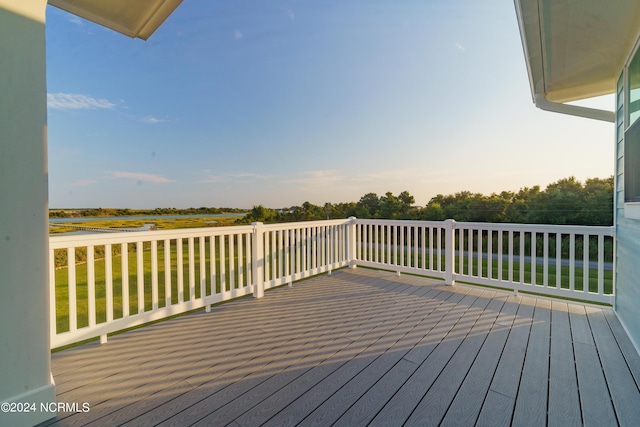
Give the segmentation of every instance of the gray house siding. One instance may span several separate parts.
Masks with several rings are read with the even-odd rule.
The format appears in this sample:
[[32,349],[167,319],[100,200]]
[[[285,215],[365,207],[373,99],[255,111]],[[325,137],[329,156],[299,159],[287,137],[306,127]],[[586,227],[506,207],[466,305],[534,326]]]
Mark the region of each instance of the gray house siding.
[[637,348],[639,350],[640,338],[640,323],[638,319],[640,307],[640,220],[626,218],[624,206],[624,133],[625,126],[624,121],[624,86],[625,80],[622,74],[618,82],[616,106],[616,157],[615,186],[616,190],[615,201],[616,245],[616,266],[615,283],[616,295],[615,308],[617,314]]

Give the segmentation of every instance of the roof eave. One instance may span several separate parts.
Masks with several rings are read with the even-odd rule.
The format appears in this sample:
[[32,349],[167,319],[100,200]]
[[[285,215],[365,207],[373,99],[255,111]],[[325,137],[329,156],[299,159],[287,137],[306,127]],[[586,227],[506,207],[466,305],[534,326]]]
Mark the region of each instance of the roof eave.
[[[108,28],[132,38],[139,38],[143,40],[147,40],[180,4],[183,0],[159,0],[150,4],[150,6],[138,17],[136,26],[130,27],[122,23],[103,13],[97,12],[90,7],[93,4],[99,4],[100,0],[86,0],[82,1],[66,0],[48,0],[48,3],[63,10]],[[110,0],[110,5],[114,5],[114,0]]]
[[544,50],[545,42],[545,29],[541,18],[540,1],[514,0],[515,8],[528,75],[532,99],[536,106],[544,110],[563,113],[577,116],[613,122],[615,117],[612,111],[601,110],[564,104],[568,102],[613,93],[615,89],[616,79],[610,78],[597,80],[584,84],[547,91],[547,84],[545,73],[545,54]]

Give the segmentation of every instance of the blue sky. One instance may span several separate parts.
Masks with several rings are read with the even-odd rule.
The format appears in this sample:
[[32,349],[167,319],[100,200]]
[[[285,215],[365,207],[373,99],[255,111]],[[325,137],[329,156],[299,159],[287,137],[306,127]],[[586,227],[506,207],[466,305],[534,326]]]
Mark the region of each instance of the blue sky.
[[[134,40],[49,6],[47,14],[47,68],[50,207],[126,207],[135,208],[220,206],[248,208],[258,204],[276,207],[313,203],[357,201],[363,194],[409,191],[422,206],[434,195],[466,191],[489,193],[536,185],[544,186],[563,177],[607,177],[613,173],[614,125],[537,110],[532,102],[513,3],[502,0],[403,1],[359,0],[348,1],[244,0],[227,1],[185,0],[148,41]],[[597,106],[613,109],[612,98],[605,98]]]

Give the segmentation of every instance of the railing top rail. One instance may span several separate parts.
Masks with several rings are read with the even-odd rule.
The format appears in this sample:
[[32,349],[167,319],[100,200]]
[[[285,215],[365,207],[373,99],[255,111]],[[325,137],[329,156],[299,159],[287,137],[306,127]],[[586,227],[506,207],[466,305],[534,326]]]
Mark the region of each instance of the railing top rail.
[[389,225],[419,226],[445,227],[445,221],[434,221],[412,220],[400,220],[378,219],[366,219],[356,218],[356,224],[366,224]]
[[[158,241],[168,239],[230,235],[251,232],[255,229],[253,225],[239,225],[235,226],[195,228],[191,229],[159,230],[142,231],[136,232],[127,231],[107,233],[50,236],[50,249],[59,249],[78,246],[132,243],[142,241]],[[267,224],[263,225],[264,230],[291,230],[307,227],[330,226],[349,224],[351,219],[338,219],[336,220],[305,221],[285,223]]]
[[[469,229],[469,228],[486,230],[525,231],[547,232],[571,234],[584,234],[614,236],[615,232],[615,227],[611,226],[593,226],[571,225],[535,224],[505,223],[471,222],[459,222],[453,221],[453,229]],[[383,219],[357,219],[356,224],[394,225],[413,226],[420,226],[445,227],[445,221],[396,220]]]
[[337,219],[333,220],[324,220],[304,221],[284,223],[264,224],[263,227],[266,230],[271,230],[278,229],[285,230],[298,229],[307,227],[330,226],[349,224],[352,221],[349,219]]
[[130,243],[145,241],[158,241],[168,239],[230,235],[253,232],[254,228],[252,225],[240,225],[239,226],[211,227],[187,229],[163,230],[155,230],[134,232],[103,233],[72,235],[50,236],[49,241],[50,249],[58,249],[79,246]]
[[[230,235],[251,232],[255,229],[253,225],[240,225],[236,226],[197,228],[192,229],[158,230],[132,232],[100,233],[92,234],[51,236],[49,240],[51,249],[57,249],[78,246],[129,243],[144,241],[158,241],[168,239]],[[570,234],[581,234],[615,236],[615,227],[601,226],[588,226],[566,225],[500,223],[458,222],[453,221],[453,229],[502,230],[502,231],[543,232]],[[342,225],[351,223],[352,219],[338,219],[334,220],[306,221],[262,225],[265,230],[290,230],[308,227],[329,226]],[[356,219],[355,224],[362,224],[415,226],[444,227],[446,222],[440,221],[399,220],[374,219]]]
[[535,224],[501,223],[464,222],[454,222],[454,229],[469,229],[469,228],[486,230],[523,231],[547,232],[569,234],[582,234],[614,236],[615,232],[615,227],[611,226],[593,226],[571,225]]

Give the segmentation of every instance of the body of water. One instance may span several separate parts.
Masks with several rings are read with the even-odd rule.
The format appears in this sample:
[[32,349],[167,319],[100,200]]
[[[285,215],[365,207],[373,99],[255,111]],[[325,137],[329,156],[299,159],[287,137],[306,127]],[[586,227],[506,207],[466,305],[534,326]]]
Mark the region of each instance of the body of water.
[[49,223],[82,223],[94,221],[115,220],[147,220],[152,221],[155,219],[167,219],[190,218],[221,218],[240,217],[245,216],[245,214],[237,213],[230,213],[226,214],[204,214],[182,215],[158,215],[136,216],[120,216],[98,217],[86,217],[64,218],[49,218]]

